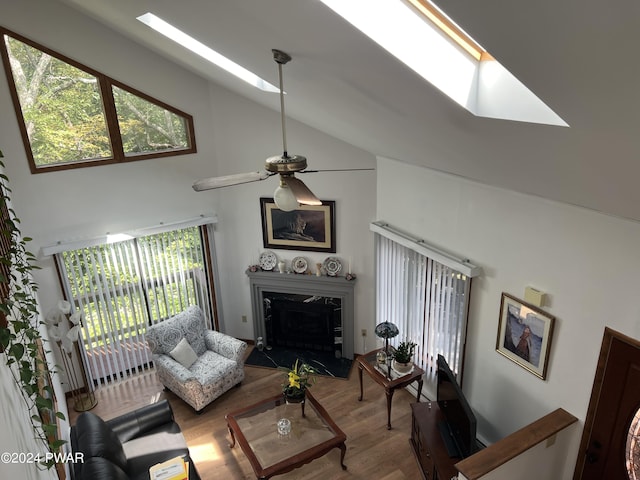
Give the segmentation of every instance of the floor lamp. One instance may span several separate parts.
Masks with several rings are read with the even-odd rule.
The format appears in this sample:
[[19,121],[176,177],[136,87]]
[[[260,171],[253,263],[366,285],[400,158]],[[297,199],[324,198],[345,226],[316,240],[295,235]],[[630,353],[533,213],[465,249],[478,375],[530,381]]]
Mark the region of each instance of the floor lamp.
[[89,410],[97,404],[93,385],[86,369],[82,351],[79,344],[81,312],[70,314],[71,307],[68,301],[60,301],[55,309],[47,315],[45,320],[51,337],[58,345],[71,394],[74,402],[73,409],[80,412]]

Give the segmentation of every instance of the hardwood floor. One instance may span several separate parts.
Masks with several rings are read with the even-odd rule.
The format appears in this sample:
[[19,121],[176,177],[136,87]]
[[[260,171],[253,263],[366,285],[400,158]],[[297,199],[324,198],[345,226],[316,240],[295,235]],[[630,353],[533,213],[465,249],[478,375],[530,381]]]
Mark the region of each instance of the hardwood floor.
[[[364,374],[364,401],[358,401],[359,387],[357,367],[353,366],[348,380],[319,377],[312,390],[315,398],[319,401],[347,436],[346,471],[340,469],[338,449],[293,471],[274,478],[283,479],[325,480],[336,479],[411,480],[422,478],[410,448],[411,414],[410,404],[416,400],[408,391],[400,390],[394,394],[392,410],[392,430],[387,430],[386,400],[383,389]],[[246,379],[238,388],[234,388],[207,406],[199,416],[187,404],[170,392],[164,392],[153,370],[121,382],[97,389],[98,405],[91,411],[107,420],[125,412],[167,397],[171,404],[177,421],[181,427],[200,476],[205,480],[228,479],[256,479],[252,469],[239,445],[229,449],[225,414],[279,393],[283,375],[281,371],[245,365]],[[70,419],[72,425],[78,414],[69,405]]]

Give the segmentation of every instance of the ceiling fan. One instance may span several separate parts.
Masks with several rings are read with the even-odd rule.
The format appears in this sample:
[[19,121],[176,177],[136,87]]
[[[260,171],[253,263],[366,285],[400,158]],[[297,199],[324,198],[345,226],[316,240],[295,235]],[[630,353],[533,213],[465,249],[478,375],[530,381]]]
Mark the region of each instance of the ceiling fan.
[[197,181],[193,184],[194,191],[201,191],[263,180],[279,173],[279,184],[274,193],[274,201],[279,210],[290,211],[297,209],[300,205],[321,205],[322,203],[301,180],[295,177],[295,173],[309,173],[321,171],[339,171],[372,170],[371,168],[335,170],[307,170],[307,158],[300,155],[289,155],[287,150],[282,66],[291,60],[291,56],[286,53],[276,49],[272,49],[274,59],[278,66],[282,133],[283,151],[282,155],[273,156],[266,159],[263,171],[253,172],[214,177]]

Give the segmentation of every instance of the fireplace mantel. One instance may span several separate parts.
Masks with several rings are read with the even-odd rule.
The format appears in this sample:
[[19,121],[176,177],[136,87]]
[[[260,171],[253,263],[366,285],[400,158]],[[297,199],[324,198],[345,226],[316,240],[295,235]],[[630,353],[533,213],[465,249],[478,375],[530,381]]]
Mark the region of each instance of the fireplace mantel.
[[263,292],[272,292],[322,296],[340,298],[342,303],[342,320],[343,354],[345,358],[353,359],[354,353],[354,289],[356,280],[347,280],[343,277],[334,277],[262,271],[253,272],[247,269],[246,273],[250,280],[251,296],[254,330],[255,337],[266,337],[263,302]]

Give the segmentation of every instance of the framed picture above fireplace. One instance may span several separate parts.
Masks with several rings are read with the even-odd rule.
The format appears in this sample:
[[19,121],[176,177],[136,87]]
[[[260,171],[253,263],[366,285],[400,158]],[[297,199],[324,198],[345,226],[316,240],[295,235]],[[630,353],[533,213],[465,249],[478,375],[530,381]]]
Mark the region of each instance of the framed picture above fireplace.
[[279,209],[272,198],[260,198],[262,219],[263,243],[265,248],[300,250],[336,253],[335,214],[335,201],[322,200],[322,205],[316,206],[310,206],[304,205],[293,211],[286,212]]

